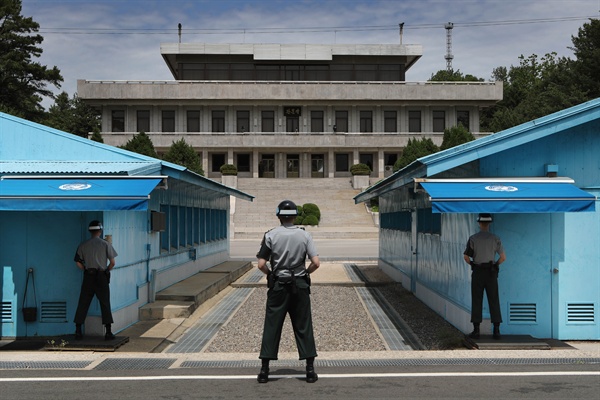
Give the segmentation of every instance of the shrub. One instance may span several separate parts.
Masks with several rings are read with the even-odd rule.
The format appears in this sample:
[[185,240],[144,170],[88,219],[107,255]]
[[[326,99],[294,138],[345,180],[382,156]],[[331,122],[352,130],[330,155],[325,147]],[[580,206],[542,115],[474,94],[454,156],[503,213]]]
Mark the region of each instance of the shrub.
[[319,222],[316,216],[314,215],[308,215],[304,218],[303,223],[303,225],[309,225],[313,226],[318,225]]
[[236,175],[238,174],[238,170],[236,166],[232,164],[225,164],[220,167],[220,171],[222,175]]
[[319,207],[316,204],[312,203],[307,203],[302,206],[303,211],[303,215],[306,216],[314,215],[317,219],[319,221],[320,221],[321,215]]
[[367,165],[363,163],[358,163],[360,164],[355,164],[350,167],[350,171],[352,175],[370,175],[371,171],[371,168]]

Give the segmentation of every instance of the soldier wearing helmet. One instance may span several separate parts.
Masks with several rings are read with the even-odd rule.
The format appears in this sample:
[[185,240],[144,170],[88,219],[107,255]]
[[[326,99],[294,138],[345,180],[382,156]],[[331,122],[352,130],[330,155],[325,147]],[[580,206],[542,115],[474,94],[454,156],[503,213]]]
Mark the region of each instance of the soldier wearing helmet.
[[471,265],[472,273],[471,287],[472,301],[471,321],[475,329],[468,336],[473,339],[480,339],[480,324],[482,320],[482,313],[483,293],[486,292],[493,329],[493,338],[497,340],[501,339],[499,327],[502,321],[499,298],[497,279],[500,265],[505,261],[506,257],[502,243],[499,237],[489,232],[489,227],[493,219],[491,214],[483,213],[478,216],[477,222],[479,223],[480,231],[469,238],[464,254],[464,261]]
[[[257,379],[260,383],[268,383],[269,361],[277,359],[281,333],[286,315],[289,313],[293,328],[300,360],[306,360],[306,382],[313,383],[319,378],[314,370],[314,360],[317,355],[313,331],[310,295],[310,274],[320,267],[318,254],[311,235],[303,229],[293,224],[298,213],[296,205],[291,200],[284,200],[277,207],[276,214],[280,221],[281,225],[265,233],[257,256],[259,269],[267,275],[268,286],[266,310],[261,349],[259,357],[262,361],[262,366]],[[311,263],[306,267],[307,256]],[[270,269],[266,262],[270,262]]]
[[79,340],[83,338],[82,325],[85,321],[89,307],[94,296],[99,300],[102,317],[102,322],[106,327],[105,336],[105,340],[113,340],[115,337],[111,330],[111,325],[113,321],[110,302],[110,291],[109,287],[110,277],[110,270],[115,266],[115,258],[118,254],[110,243],[101,237],[103,229],[102,222],[95,220],[90,222],[88,229],[92,238],[85,241],[78,246],[74,259],[78,268],[80,268],[84,273],[78,305],[76,312],[74,321],[76,325],[75,339]]

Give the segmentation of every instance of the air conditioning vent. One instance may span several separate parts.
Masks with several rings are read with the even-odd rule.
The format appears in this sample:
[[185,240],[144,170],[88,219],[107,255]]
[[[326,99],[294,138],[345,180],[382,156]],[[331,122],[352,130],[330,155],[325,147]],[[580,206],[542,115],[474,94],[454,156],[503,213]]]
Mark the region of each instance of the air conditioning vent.
[[509,306],[509,319],[510,323],[521,323],[526,324],[537,323],[537,308],[535,303],[510,303]]
[[595,324],[595,310],[594,303],[567,303],[567,323],[591,324]]
[[6,323],[14,322],[13,319],[13,311],[12,302],[10,301],[2,301],[1,304],[1,322]]
[[41,303],[41,315],[40,322],[51,322],[60,323],[67,322],[67,306],[65,301],[45,301]]

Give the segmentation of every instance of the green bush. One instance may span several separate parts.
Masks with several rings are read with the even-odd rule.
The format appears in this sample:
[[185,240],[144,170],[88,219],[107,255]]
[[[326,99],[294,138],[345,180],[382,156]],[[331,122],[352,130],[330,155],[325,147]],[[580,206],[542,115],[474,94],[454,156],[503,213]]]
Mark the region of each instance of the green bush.
[[299,215],[295,218],[294,223],[294,225],[303,225],[304,217],[300,215]]
[[232,164],[225,164],[220,167],[220,171],[222,175],[236,175],[238,174],[238,170],[236,166]]
[[319,207],[316,204],[312,203],[307,203],[303,205],[303,215],[306,216],[313,215],[318,219],[316,220],[320,221],[321,215]]
[[367,165],[363,163],[358,163],[360,164],[355,164],[350,167],[350,171],[352,175],[370,175],[371,171],[370,167]]
[[316,216],[314,215],[308,215],[304,218],[303,223],[303,225],[308,225],[313,226],[318,225],[319,222]]

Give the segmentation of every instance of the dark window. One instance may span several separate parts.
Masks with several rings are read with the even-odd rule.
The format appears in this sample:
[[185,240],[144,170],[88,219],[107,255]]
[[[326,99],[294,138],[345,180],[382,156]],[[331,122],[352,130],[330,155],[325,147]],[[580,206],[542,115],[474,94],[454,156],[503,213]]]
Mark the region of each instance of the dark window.
[[242,153],[244,154],[237,154],[237,166],[238,172],[250,172],[250,154]]
[[281,80],[280,75],[279,66],[275,65],[256,65],[256,74],[257,80],[273,81],[274,80]]
[[397,132],[397,112],[395,111],[384,111],[384,132]]
[[336,172],[345,172],[349,171],[349,154],[345,153],[339,153],[335,154],[335,168]]
[[205,71],[206,80],[229,80],[229,64],[222,64],[219,63],[215,64],[206,64],[206,73]]
[[409,132],[421,132],[421,111],[409,111]]
[[299,130],[299,117],[296,116],[292,117],[288,116],[287,118],[286,116],[286,131],[289,132],[298,132]]
[[164,110],[166,111],[162,111],[162,132],[175,132],[175,111],[171,110]]
[[225,164],[225,154],[212,154],[211,172],[220,172],[220,167]]
[[274,111],[262,111],[261,115],[262,123],[262,132],[274,132],[275,128]]
[[470,130],[470,118],[469,111],[457,111],[457,125],[461,125],[464,127],[468,130]]
[[250,112],[249,111],[245,111],[239,110],[241,111],[237,111],[237,132],[245,132],[249,131],[250,116]]
[[372,119],[372,111],[360,111],[360,132],[368,133],[373,132]]
[[422,233],[441,234],[441,213],[433,213],[431,208],[424,209],[417,209],[417,232]]
[[150,111],[148,110],[138,110],[137,113],[137,132],[149,132],[150,130]]
[[324,112],[322,111],[311,111],[311,132],[324,132]]
[[330,75],[331,81],[353,81],[353,69],[352,65],[330,65]]
[[124,110],[113,110],[112,112],[111,125],[111,131],[114,132],[124,132],[125,128],[125,114]]
[[200,132],[200,111],[193,110],[189,110],[188,112],[187,110],[187,132]]
[[355,66],[356,72],[356,81],[378,81],[378,66],[369,64],[365,65],[361,65],[359,64]]
[[412,220],[411,211],[395,211],[397,212],[383,213],[380,214],[380,229],[386,229],[397,230],[407,232],[411,231]]
[[225,132],[225,111],[221,110],[216,110],[212,111],[212,132]]
[[366,164],[373,172],[373,154],[366,153],[362,153],[360,154],[359,155],[359,163]]
[[305,80],[310,81],[327,81],[328,79],[329,71],[328,66],[324,65],[306,65],[305,68]]
[[204,80],[204,70],[205,72],[204,64],[198,63],[185,63],[180,65],[180,69],[182,72],[182,80]]
[[381,81],[402,81],[401,69],[401,65],[379,65],[380,72],[379,70],[379,76]]
[[348,112],[346,111],[336,111],[335,114],[335,127],[334,131],[339,132],[348,132]]
[[443,132],[445,128],[445,111],[434,111],[432,112],[433,122],[433,132]]
[[393,166],[397,160],[398,158],[398,154],[394,153],[384,153],[384,165],[387,166]]
[[285,79],[287,81],[296,81],[303,80],[302,77],[303,73],[303,69],[301,66],[289,65],[285,65],[287,66],[283,66]]
[[254,68],[252,64],[231,64],[230,69],[231,67],[231,80],[254,80]]

